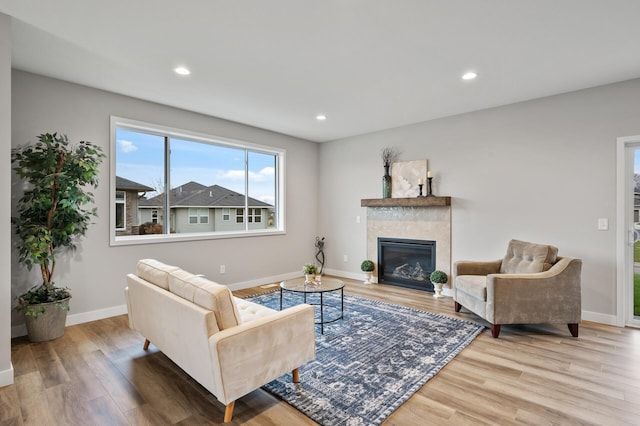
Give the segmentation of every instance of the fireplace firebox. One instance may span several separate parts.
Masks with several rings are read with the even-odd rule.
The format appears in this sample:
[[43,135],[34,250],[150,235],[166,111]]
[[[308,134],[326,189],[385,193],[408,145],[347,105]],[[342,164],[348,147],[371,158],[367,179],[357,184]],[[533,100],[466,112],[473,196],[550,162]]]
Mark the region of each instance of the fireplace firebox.
[[435,270],[436,260],[436,241],[407,239],[387,238],[378,237],[378,283],[387,284],[433,292],[433,286],[429,278],[430,274]]

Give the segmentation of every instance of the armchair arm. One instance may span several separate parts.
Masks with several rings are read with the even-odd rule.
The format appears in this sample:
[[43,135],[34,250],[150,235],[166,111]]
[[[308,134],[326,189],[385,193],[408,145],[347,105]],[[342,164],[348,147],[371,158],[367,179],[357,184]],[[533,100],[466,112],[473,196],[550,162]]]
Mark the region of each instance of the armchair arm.
[[215,384],[221,391],[217,397],[222,403],[227,404],[315,358],[315,325],[314,308],[306,304],[302,304],[278,312],[270,316],[236,326],[210,336],[209,343],[215,380],[220,382]]
[[458,261],[454,263],[454,269],[453,274],[454,276],[463,275],[485,275],[498,273],[500,271],[500,267],[502,263],[502,259],[494,261]]
[[538,323],[579,323],[581,316],[581,260],[567,257],[559,259],[553,267],[545,272],[530,274],[491,274],[487,276],[487,321],[496,324]]

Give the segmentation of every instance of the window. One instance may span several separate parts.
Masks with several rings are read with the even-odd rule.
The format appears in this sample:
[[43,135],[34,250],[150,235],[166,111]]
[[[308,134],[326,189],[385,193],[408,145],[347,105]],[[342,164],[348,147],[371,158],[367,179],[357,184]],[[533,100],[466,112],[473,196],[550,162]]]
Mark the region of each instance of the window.
[[261,209],[257,208],[249,208],[249,212],[248,221],[251,223],[261,223]]
[[[142,235],[123,235],[126,207],[119,204],[124,194],[111,193],[115,208],[112,212],[112,245],[123,244],[225,237],[284,232],[283,212],[284,198],[283,170],[285,154],[283,150],[125,119],[112,117],[112,169],[116,173],[111,177],[113,183],[117,177],[127,181],[137,191],[138,209],[128,213],[140,217],[140,223],[157,224],[156,232]],[[208,227],[196,227],[192,225],[211,225]]]
[[208,224],[209,220],[208,209],[202,208],[189,208],[189,224]]
[[126,195],[125,191],[120,191],[116,190],[115,196],[116,202],[115,209],[116,221],[115,219],[116,225],[116,230],[126,230]]

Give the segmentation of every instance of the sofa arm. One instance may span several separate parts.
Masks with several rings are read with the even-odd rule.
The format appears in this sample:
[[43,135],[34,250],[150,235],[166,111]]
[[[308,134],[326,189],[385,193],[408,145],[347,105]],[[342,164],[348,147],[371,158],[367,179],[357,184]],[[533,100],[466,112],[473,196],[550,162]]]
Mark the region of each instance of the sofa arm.
[[454,263],[453,276],[466,275],[485,275],[499,273],[502,259],[494,261],[458,261]]
[[278,312],[269,316],[224,330],[211,336],[209,342],[213,368],[220,370],[212,372],[221,391],[219,399],[223,404],[227,404],[254,390],[311,360],[315,359],[315,323],[314,308],[306,304],[302,304]]
[[531,274],[492,274],[487,276],[487,321],[497,324],[530,323],[579,323],[581,316],[581,272],[582,260],[567,257],[561,259],[548,271]]

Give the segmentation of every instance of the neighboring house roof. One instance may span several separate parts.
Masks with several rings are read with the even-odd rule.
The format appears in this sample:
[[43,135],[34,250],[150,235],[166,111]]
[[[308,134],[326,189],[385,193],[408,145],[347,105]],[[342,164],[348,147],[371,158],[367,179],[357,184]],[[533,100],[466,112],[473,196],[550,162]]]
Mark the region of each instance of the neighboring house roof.
[[[189,182],[170,191],[171,207],[244,207],[244,195],[218,185],[214,185],[207,187],[196,182]],[[160,207],[164,205],[164,194],[160,194],[147,200],[140,200],[139,207]],[[269,208],[274,206],[253,198],[248,197],[248,207],[256,207]]]
[[149,187],[145,185],[117,176],[116,175],[116,190],[133,191],[141,192],[154,191],[154,188]]

